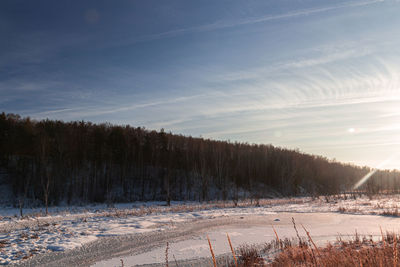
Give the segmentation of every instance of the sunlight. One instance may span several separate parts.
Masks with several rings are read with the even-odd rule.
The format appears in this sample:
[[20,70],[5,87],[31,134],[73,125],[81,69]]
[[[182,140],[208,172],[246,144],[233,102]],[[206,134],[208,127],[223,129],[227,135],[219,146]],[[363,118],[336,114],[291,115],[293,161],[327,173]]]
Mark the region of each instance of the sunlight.
[[375,168],[372,170],[361,179],[357,182],[353,188],[354,190],[357,189],[368,181],[370,177],[376,173],[379,169],[394,161],[399,155],[399,153],[396,153],[381,163]]
[[0,67],[0,266],[145,266],[204,266],[208,264],[247,267],[258,266],[354,266],[400,266],[400,54],[400,0],[278,1],[156,1],[97,1],[39,0],[0,0],[0,36],[7,42],[1,42]]

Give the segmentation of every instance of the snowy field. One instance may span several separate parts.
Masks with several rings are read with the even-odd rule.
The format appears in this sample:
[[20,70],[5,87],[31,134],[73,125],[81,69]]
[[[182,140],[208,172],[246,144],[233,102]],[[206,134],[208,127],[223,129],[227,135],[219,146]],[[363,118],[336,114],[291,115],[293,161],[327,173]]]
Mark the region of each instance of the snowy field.
[[[3,208],[0,212],[0,264],[9,264],[22,262],[38,254],[57,252],[78,248],[103,237],[121,236],[139,233],[160,232],[170,229],[174,229],[178,223],[203,220],[215,218],[262,216],[279,219],[279,214],[283,212],[300,213],[332,213],[336,216],[342,216],[338,211],[354,214],[397,214],[399,196],[378,196],[371,199],[363,197],[355,199],[342,197],[325,199],[297,198],[264,200],[260,200],[260,208],[249,201],[240,202],[238,207],[234,207],[232,202],[194,203],[173,202],[171,208],[156,202],[150,203],[119,204],[111,209],[103,205],[80,207],[56,207],[50,209],[50,215],[43,217],[43,209],[23,210],[26,215],[23,219],[18,217],[19,209]],[[176,246],[176,257],[184,259],[188,255],[202,256],[205,252],[204,247],[204,236],[196,236],[201,243],[194,242],[193,248],[199,247],[195,250],[185,249],[189,247],[184,243],[171,244],[172,251]],[[393,220],[393,217],[371,216],[368,221],[375,230],[388,226],[387,230],[396,230],[391,224],[384,220]],[[233,228],[231,232],[232,238],[236,245],[252,241],[241,237],[250,237],[251,235],[238,231]],[[253,229],[255,233],[261,231],[271,236],[271,225]],[[209,232],[213,242],[219,242],[221,231]],[[337,232],[326,234],[331,238],[339,233],[343,234],[343,228],[336,228]],[[149,259],[155,262],[161,259],[148,257],[144,254],[141,259]],[[227,251],[221,247],[220,251],[217,247],[218,253],[223,253]],[[279,221],[274,221],[273,225],[279,225]],[[255,243],[258,243],[258,239],[254,238]],[[309,230],[313,233],[313,229]]]

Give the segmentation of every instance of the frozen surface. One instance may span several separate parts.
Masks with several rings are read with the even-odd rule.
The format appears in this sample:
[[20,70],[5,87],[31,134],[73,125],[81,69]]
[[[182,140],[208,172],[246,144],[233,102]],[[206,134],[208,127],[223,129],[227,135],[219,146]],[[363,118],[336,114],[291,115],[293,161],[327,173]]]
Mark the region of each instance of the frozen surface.
[[[249,201],[239,203],[239,207],[233,207],[233,202],[217,202],[200,204],[195,202],[173,202],[171,207],[163,206],[161,202],[117,204],[112,210],[103,205],[80,207],[54,207],[50,209],[50,215],[44,217],[41,209],[23,211],[29,215],[21,219],[17,215],[19,209],[5,208],[0,209],[0,264],[6,264],[15,263],[37,254],[72,249],[105,236],[116,236],[154,231],[162,231],[170,228],[174,228],[176,223],[181,222],[231,216],[269,215],[281,212],[313,213],[318,212],[334,212],[339,217],[338,210],[355,214],[381,214],[385,212],[397,212],[399,196],[383,196],[371,200],[365,197],[355,199],[351,198],[336,198],[322,199],[300,198],[261,200],[259,208]],[[192,246],[182,245],[182,252],[176,252],[176,257],[186,254],[200,253],[204,248],[204,243],[199,243]],[[235,230],[231,233],[233,241],[238,236],[251,236]],[[336,229],[335,234],[339,233],[343,234],[347,228],[328,228],[324,230]],[[380,224],[379,220],[392,218],[374,216],[375,226]],[[209,233],[214,240],[218,239],[217,233]],[[277,217],[273,225],[281,223]],[[198,239],[204,242],[204,235]],[[178,243],[170,246],[180,246]]]
[[[325,213],[297,214],[289,213],[279,213],[272,215],[280,223],[274,226],[280,238],[295,238],[296,236],[291,220],[291,216],[294,216],[298,224],[299,231],[301,236],[305,237],[305,233],[299,224],[303,224],[310,232],[314,241],[319,245],[323,245],[329,241],[335,241],[339,234],[342,239],[352,238],[356,232],[362,236],[371,236],[377,240],[381,235],[379,226],[388,231],[398,231],[399,227],[400,218],[395,218],[370,215],[356,215]],[[185,240],[173,243],[169,243],[169,253],[170,261],[173,262],[173,259],[181,260],[197,258],[211,257],[207,239],[208,235],[211,241],[215,255],[225,254],[231,252],[227,239],[226,233],[228,233],[235,248],[242,244],[260,244],[274,240],[276,238],[271,225],[259,226],[243,226],[231,226],[214,229],[193,237],[189,237]],[[97,267],[116,266],[120,266],[120,259],[129,266],[142,264],[161,263],[165,263],[165,251],[166,247],[160,247],[155,249],[141,254],[116,258],[99,262],[93,265]]]

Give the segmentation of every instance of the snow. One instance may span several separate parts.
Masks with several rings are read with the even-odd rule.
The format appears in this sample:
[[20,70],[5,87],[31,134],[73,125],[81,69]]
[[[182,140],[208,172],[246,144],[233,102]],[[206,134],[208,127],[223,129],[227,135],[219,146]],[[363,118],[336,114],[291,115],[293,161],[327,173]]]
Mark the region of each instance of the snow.
[[[355,199],[331,198],[329,204],[323,199],[300,198],[260,200],[261,207],[256,207],[248,202],[242,202],[239,207],[234,208],[232,202],[220,202],[200,204],[196,202],[173,202],[171,207],[163,206],[161,202],[145,203],[129,203],[117,204],[112,210],[103,205],[94,205],[82,207],[51,207],[49,216],[42,216],[43,209],[24,210],[24,213],[30,215],[21,219],[15,215],[19,213],[18,209],[6,208],[0,208],[0,264],[7,264],[16,263],[33,255],[76,248],[105,236],[117,236],[155,231],[160,231],[176,227],[176,223],[181,222],[228,216],[274,215],[283,212],[311,213],[322,212],[335,212],[336,217],[342,214],[337,213],[339,208],[344,208],[355,214],[378,214],[388,210],[397,210],[397,200],[399,196],[384,196],[371,200],[365,197]],[[202,255],[209,252],[204,246],[204,236],[200,236],[197,242],[171,244],[171,250],[175,250],[177,258],[186,255]],[[252,240],[257,240],[258,236],[263,239],[268,232],[268,239],[271,235],[270,225],[259,229],[252,229],[253,232],[243,232],[243,229],[231,229],[231,237],[234,242],[241,242],[248,237]],[[226,233],[210,232],[209,235],[216,244],[221,240],[226,240],[219,235]],[[160,254],[142,255],[143,258],[157,260],[158,255],[164,259],[164,252]],[[276,217],[273,225],[282,223],[282,218]],[[341,228],[335,233],[335,237],[339,230],[346,234],[346,228]],[[215,249],[222,253],[226,248],[220,250],[219,245]],[[375,221],[382,220],[376,218],[389,218],[374,216]],[[331,228],[319,228],[329,232]]]
[[[294,216],[300,229],[302,223],[310,232],[314,241],[319,245],[326,244],[327,241],[335,241],[339,233],[342,238],[346,239],[354,236],[355,232],[362,236],[371,236],[377,240],[381,235],[379,225],[384,229],[391,230],[398,229],[398,225],[400,218],[394,218],[379,216],[368,215],[326,214],[317,213],[309,214],[297,214],[278,213],[271,216],[277,217],[281,223],[274,226],[280,238],[296,238],[296,234],[292,225],[291,216]],[[223,227],[211,230],[183,241],[169,243],[169,255],[170,259],[183,260],[197,258],[211,257],[207,237],[208,235],[212,243],[214,254],[219,255],[230,253],[230,249],[226,234],[228,233],[232,241],[233,246],[237,248],[241,244],[252,244],[257,245],[272,241],[276,238],[271,225],[257,226],[244,226],[239,226]],[[141,254],[115,258],[99,262],[93,265],[94,267],[120,266],[120,259],[129,266],[136,265],[158,263],[165,263],[165,251],[166,247],[161,247]],[[301,235],[305,237],[304,231],[299,229]]]
[[[273,237],[273,233],[270,226],[268,227],[231,228],[225,228],[218,231],[211,231],[200,236],[197,236],[191,239],[169,244],[169,254],[171,258],[175,257],[178,260],[195,258],[210,257],[210,252],[207,237],[208,235],[212,244],[214,252],[217,255],[224,254],[231,251],[227,241],[226,232],[228,232],[234,245],[246,243],[253,244],[262,243],[272,239]],[[125,257],[120,257],[100,262],[95,264],[96,267],[116,266],[120,266],[120,258],[128,265],[137,264],[144,264],[161,263],[165,262],[165,246],[142,254]]]

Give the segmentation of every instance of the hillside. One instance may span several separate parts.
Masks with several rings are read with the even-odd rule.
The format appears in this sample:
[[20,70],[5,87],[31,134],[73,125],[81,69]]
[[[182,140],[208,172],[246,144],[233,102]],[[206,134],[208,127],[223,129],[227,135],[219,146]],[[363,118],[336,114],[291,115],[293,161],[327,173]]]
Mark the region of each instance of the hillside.
[[[46,120],[36,121],[16,115],[0,113],[0,164],[4,174],[3,185],[12,187],[12,204],[26,206],[29,198],[29,205],[45,205],[91,203],[105,203],[154,200],[194,200],[203,201],[219,199],[226,200],[244,197],[256,199],[275,195],[286,196],[336,194],[345,191],[349,191],[358,180],[371,170],[367,167],[360,167],[329,160],[320,156],[311,155],[270,145],[261,145],[220,141],[176,135],[162,131],[150,131],[140,127],[120,126],[106,123],[98,124],[81,121],[69,122]],[[363,188],[369,192],[377,192],[381,190],[397,191],[400,187],[397,181],[400,176],[399,171],[378,171]]]

